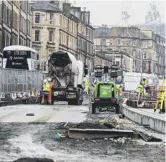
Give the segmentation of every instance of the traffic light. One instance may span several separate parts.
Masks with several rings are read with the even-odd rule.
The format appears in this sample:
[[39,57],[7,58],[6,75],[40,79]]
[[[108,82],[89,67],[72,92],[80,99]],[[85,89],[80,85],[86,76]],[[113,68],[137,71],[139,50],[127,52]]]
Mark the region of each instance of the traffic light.
[[84,65],[84,74],[87,75],[88,73],[88,67],[85,63]]
[[109,67],[108,66],[104,66],[104,73],[108,73],[109,71]]

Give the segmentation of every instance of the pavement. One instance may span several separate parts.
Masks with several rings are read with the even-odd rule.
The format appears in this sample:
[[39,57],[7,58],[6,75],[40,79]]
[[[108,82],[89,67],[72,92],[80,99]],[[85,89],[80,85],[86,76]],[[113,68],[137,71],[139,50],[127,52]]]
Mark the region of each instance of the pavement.
[[152,129],[161,133],[165,134],[166,118],[165,114],[159,114],[159,110],[158,109],[155,113],[154,110],[155,109],[147,109],[133,108],[126,105],[125,100],[124,103],[122,105],[122,111],[125,116],[131,120],[141,125],[148,126]]

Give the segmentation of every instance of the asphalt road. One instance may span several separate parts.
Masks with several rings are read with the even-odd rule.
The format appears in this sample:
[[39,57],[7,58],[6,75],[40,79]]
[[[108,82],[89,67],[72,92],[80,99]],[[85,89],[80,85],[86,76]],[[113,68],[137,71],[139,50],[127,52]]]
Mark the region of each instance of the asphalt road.
[[[55,138],[56,133],[66,133],[66,129],[63,128],[66,122],[73,123],[78,123],[86,121],[92,121],[101,119],[106,115],[90,115],[88,106],[85,105],[81,106],[69,106],[64,103],[57,103],[54,105],[49,106],[37,105],[18,105],[14,106],[0,107],[0,162],[11,162],[19,158],[24,157],[32,157],[49,158],[58,162],[115,162],[119,161],[124,162],[161,162],[165,162],[165,153],[164,149],[165,145],[162,143],[152,144],[154,145],[147,144],[140,140],[130,139],[125,139],[125,142],[120,142],[117,140],[108,139],[104,140],[78,140],[65,138],[65,139],[61,141],[57,141]],[[27,114],[32,114],[35,116],[27,116]]]
[[3,107],[0,108],[0,122],[23,122],[27,123],[32,122],[57,122],[55,123],[64,122],[79,122],[77,123],[84,121],[86,118],[86,114],[82,112],[88,112],[88,107],[84,106],[70,106],[70,107],[64,103],[58,103],[55,105],[19,105]]

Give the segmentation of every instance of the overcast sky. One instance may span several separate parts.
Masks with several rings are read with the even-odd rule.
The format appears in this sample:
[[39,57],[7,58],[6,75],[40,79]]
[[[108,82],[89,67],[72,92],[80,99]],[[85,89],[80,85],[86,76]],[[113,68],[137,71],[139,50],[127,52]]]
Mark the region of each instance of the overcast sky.
[[[131,17],[130,18],[128,21],[128,25],[135,24],[140,24],[145,23],[145,17],[149,10],[150,10],[150,6],[149,4],[150,0],[142,1],[144,0],[133,0],[129,1],[123,0],[97,0],[75,0],[75,3],[72,3],[76,6],[87,7],[85,8],[91,12],[91,21],[93,25],[100,25],[104,24],[111,25],[123,25],[124,23],[124,21],[122,19],[121,13],[124,9],[127,10]],[[166,22],[165,17],[165,0],[160,0],[156,1],[155,0],[156,5],[161,17],[162,22]],[[70,0],[70,2],[73,2],[73,0]]]

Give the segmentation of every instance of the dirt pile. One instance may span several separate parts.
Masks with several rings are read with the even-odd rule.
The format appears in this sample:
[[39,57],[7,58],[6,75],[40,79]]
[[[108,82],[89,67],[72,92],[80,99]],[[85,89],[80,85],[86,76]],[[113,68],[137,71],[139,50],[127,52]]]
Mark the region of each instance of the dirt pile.
[[12,162],[55,162],[53,160],[44,158],[43,159],[41,158],[23,158],[19,159],[15,161]]

